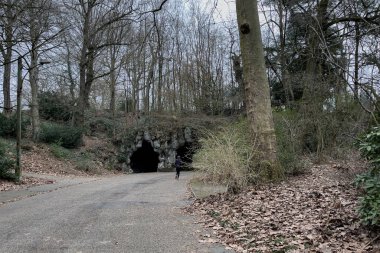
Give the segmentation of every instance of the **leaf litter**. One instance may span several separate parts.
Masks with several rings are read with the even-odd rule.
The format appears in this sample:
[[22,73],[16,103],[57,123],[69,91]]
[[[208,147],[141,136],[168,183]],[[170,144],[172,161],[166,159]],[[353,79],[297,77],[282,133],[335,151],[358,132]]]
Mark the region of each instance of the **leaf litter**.
[[[11,181],[0,179],[0,192],[5,191],[18,190],[40,185],[55,183],[55,180],[47,179],[43,177],[39,177],[38,175],[45,175],[57,177],[74,177],[78,176],[83,177],[91,177],[93,175],[77,169],[75,163],[69,159],[60,159],[52,155],[49,145],[40,143],[36,144],[32,143],[28,143],[26,151],[23,149],[21,163],[23,173],[31,173],[35,176],[23,176],[22,181],[18,183]],[[92,169],[96,172],[103,175],[111,175],[121,173],[117,171],[111,171],[106,168],[107,166],[104,162],[105,158],[115,156],[115,152],[110,142],[100,138],[84,136],[85,145],[74,152],[82,153],[97,152],[97,156],[94,163],[97,167]],[[15,154],[10,152],[10,156],[15,160]]]
[[312,167],[309,173],[295,177],[276,185],[266,185],[247,189],[239,194],[235,195],[225,193],[211,196],[204,199],[196,199],[186,211],[198,217],[198,223],[211,230],[214,238],[203,238],[201,242],[218,242],[224,244],[226,248],[239,252],[318,252],[322,253],[343,252],[380,252],[378,236],[361,225],[356,211],[358,207],[358,191],[352,184],[353,177],[363,166],[351,166],[335,164],[327,164]]

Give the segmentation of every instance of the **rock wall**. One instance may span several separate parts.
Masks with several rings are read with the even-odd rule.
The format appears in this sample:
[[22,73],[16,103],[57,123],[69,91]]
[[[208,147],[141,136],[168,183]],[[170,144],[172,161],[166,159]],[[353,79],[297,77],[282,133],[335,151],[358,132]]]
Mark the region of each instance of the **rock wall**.
[[[132,138],[129,138],[129,141],[125,141],[122,147],[121,151],[126,159],[123,167],[126,172],[133,172],[133,164],[131,164],[131,158],[134,153],[138,150],[143,147],[143,142],[149,143],[153,149],[158,155],[159,159],[157,167],[157,172],[170,171],[174,171],[175,169],[174,165],[178,149],[186,145],[188,146],[192,146],[196,140],[194,132],[190,127],[183,127],[167,133],[163,133],[162,131],[157,131],[153,132],[148,130],[141,131],[137,131]],[[146,159],[150,159],[147,156]]]

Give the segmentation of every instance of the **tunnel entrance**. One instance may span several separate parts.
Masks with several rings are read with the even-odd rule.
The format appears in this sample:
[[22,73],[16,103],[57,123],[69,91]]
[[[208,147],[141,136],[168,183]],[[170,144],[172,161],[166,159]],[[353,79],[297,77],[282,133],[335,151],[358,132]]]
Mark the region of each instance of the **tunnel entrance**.
[[182,169],[191,169],[191,164],[193,160],[193,156],[195,152],[194,146],[193,145],[189,143],[185,143],[185,144],[177,149],[177,155],[179,155],[181,159],[184,164]]
[[155,152],[151,144],[145,140],[142,142],[142,146],[133,153],[130,159],[131,161],[131,169],[132,169],[134,173],[140,173],[157,172],[159,160],[159,153]]

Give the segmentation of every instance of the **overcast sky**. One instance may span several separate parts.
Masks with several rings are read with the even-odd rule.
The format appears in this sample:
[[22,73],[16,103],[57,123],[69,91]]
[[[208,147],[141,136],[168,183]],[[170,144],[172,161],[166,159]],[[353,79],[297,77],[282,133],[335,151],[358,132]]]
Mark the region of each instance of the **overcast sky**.
[[236,22],[236,13],[235,4],[236,6],[235,0],[202,0],[202,1],[206,8],[210,10],[214,10],[214,14],[213,15],[216,22],[231,21]]
[[232,21],[236,20],[236,11],[235,4],[236,6],[235,0],[217,0],[216,3],[217,4],[216,9],[216,13],[214,14],[214,18],[217,20],[228,21]]

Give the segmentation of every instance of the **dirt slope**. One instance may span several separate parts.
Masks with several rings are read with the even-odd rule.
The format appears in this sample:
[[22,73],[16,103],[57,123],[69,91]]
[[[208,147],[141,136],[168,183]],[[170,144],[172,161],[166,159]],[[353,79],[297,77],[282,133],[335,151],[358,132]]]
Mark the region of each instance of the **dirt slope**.
[[[116,159],[116,149],[109,140],[105,138],[91,137],[84,136],[84,144],[81,148],[74,150],[66,150],[65,157],[57,157],[54,153],[53,147],[50,145],[39,143],[38,144],[30,143],[24,145],[24,149],[22,151],[22,167],[23,173],[31,173],[58,176],[82,176],[105,175],[118,173],[122,173],[113,169],[110,164],[110,159]],[[0,191],[12,190],[50,183],[55,183],[50,180],[38,177],[24,176],[20,183],[9,182],[9,181],[0,179]]]

